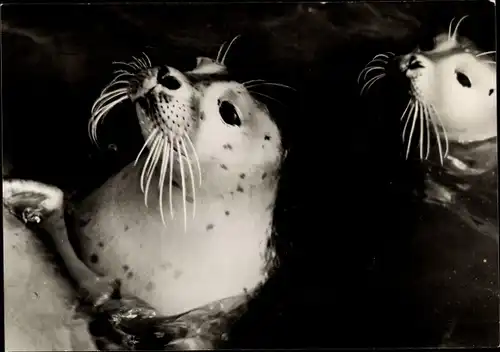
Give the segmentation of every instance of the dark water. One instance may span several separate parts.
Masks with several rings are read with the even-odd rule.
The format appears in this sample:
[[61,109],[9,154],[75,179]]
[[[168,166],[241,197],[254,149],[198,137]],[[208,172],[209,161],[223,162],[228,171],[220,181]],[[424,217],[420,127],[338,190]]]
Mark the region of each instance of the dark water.
[[423,174],[418,164],[402,160],[398,120],[402,108],[396,87],[380,85],[369,98],[360,98],[356,79],[359,71],[376,53],[387,51],[405,53],[440,26],[446,29],[452,17],[470,14],[470,21],[463,24],[463,29],[480,47],[491,48],[494,37],[493,6],[486,1],[306,5],[286,4],[131,6],[6,6],[2,8],[2,53],[3,151],[13,166],[12,176],[31,178],[55,184],[66,190],[86,194],[135,157],[143,142],[130,105],[125,104],[110,114],[100,131],[101,151],[91,144],[86,132],[91,105],[112,75],[111,61],[128,60],[144,50],[155,63],[166,63],[179,69],[194,67],[196,55],[215,56],[221,43],[242,34],[229,53],[228,66],[241,80],[261,78],[295,86],[297,93],[274,89],[267,93],[282,101],[287,107],[268,101],[284,132],[290,152],[283,171],[283,178],[275,216],[278,233],[275,245],[283,263],[251,310],[233,330],[233,343],[239,347],[340,347],[469,345],[486,346],[498,345],[498,245],[495,239],[466,229],[450,212],[426,206],[411,199],[414,190],[423,188]]

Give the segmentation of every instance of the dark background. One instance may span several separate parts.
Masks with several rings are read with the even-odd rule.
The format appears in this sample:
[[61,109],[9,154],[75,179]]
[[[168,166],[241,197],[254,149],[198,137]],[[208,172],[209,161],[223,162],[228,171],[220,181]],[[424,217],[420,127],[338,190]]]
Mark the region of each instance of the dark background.
[[3,152],[12,167],[10,176],[30,178],[52,183],[81,197],[133,159],[143,143],[131,108],[124,104],[109,115],[100,131],[101,150],[91,144],[86,130],[92,104],[112,75],[112,61],[125,61],[145,51],[154,63],[192,69],[197,55],[215,56],[221,44],[238,34],[243,35],[230,51],[227,66],[242,79],[263,78],[297,87],[297,94],[280,89],[264,92],[281,100],[286,107],[266,101],[280,121],[290,153],[284,166],[280,192],[275,212],[275,244],[281,265],[231,335],[234,346],[259,348],[411,346],[490,346],[498,344],[498,242],[450,225],[453,219],[445,212],[431,211],[410,198],[413,191],[422,187],[423,177],[417,164],[402,160],[398,120],[405,102],[400,97],[401,87],[383,83],[375,85],[369,97],[361,99],[356,81],[359,71],[375,54],[386,51],[405,53],[440,28],[447,30],[450,18],[471,15],[460,27],[482,50],[494,50],[494,6],[487,1],[429,2],[418,3],[262,4],[229,4],[77,6],[2,6],[2,66]]

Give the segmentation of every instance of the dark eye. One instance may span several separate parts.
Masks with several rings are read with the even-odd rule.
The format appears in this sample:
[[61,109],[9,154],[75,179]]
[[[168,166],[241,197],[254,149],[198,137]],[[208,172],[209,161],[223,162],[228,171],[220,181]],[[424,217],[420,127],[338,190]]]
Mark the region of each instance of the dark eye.
[[171,90],[175,90],[181,87],[181,84],[175,77],[168,75],[164,76],[159,76],[158,81],[158,82],[166,88]]
[[219,113],[224,122],[230,125],[235,126],[239,126],[241,125],[241,121],[235,108],[234,105],[226,101],[222,101],[219,105]]
[[456,78],[459,83],[464,87],[470,88],[472,86],[471,82],[467,76],[461,72],[457,71],[456,74]]

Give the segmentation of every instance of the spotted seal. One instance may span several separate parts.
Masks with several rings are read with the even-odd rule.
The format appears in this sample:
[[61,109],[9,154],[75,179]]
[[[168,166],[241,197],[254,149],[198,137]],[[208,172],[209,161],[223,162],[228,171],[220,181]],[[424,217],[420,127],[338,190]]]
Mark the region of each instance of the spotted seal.
[[94,271],[110,277],[123,279],[123,292],[140,297],[164,315],[172,315],[255,288],[266,279],[266,265],[268,257],[268,240],[272,230],[273,209],[278,185],[280,166],[284,155],[280,131],[265,105],[252,97],[251,88],[261,84],[273,84],[257,80],[241,83],[231,80],[224,62],[231,43],[223,56],[222,47],[216,60],[200,56],[195,68],[185,73],[167,65],[153,66],[147,56],[122,64],[123,68],[104,90],[93,106],[89,129],[91,138],[96,141],[98,125],[113,107],[128,100],[134,104],[145,143],[135,160],[106,182],[79,206],[82,258]]
[[[401,132],[407,159],[415,152],[427,168],[426,178],[426,201],[446,205],[454,204],[460,198],[464,199],[463,192],[474,194],[473,198],[477,198],[477,191],[489,194],[489,198],[496,198],[497,138],[496,69],[495,51],[482,51],[467,37],[458,35],[459,26],[468,16],[458,19],[454,18],[449,24],[447,33],[440,33],[433,38],[432,46],[424,49],[418,48],[409,53],[398,56],[392,52],[377,54],[361,72],[358,80],[364,79],[362,93],[366,92],[380,79],[386,77],[386,69],[392,62],[406,78],[409,85],[409,100],[401,116],[402,128]],[[494,209],[488,217],[496,218]]]

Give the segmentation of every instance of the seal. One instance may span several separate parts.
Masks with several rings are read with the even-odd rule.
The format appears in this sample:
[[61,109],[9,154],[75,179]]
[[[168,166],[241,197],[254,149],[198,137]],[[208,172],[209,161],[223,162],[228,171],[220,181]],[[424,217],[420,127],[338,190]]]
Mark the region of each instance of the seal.
[[205,57],[198,58],[196,67],[184,73],[171,66],[153,66],[146,55],[128,63],[121,63],[124,67],[104,90],[93,106],[89,127],[90,136],[96,142],[98,126],[113,107],[125,101],[134,103],[145,144],[135,160],[106,182],[79,205],[81,252],[82,260],[97,273],[122,280],[122,292],[142,298],[162,315],[173,315],[256,288],[266,280],[266,265],[268,257],[268,242],[272,229],[274,204],[278,185],[280,166],[284,155],[280,131],[265,105],[252,97],[250,89],[260,84],[273,84],[257,80],[241,83],[230,79],[224,61],[231,43],[223,56],[221,49],[216,60]]
[[27,216],[27,209],[42,208],[48,211],[58,208],[62,201],[63,193],[55,187],[31,181],[17,180],[3,180],[3,225],[4,263],[5,325],[5,350],[30,350],[34,351],[45,350],[97,350],[87,329],[86,321],[75,316],[74,311],[76,295],[60,267],[55,264],[54,258],[47,249],[46,242],[36,236],[34,230],[20,220],[37,222],[39,218]]
[[[497,141],[496,68],[496,62],[493,57],[496,51],[480,51],[469,38],[457,35],[460,25],[468,16],[464,16],[454,24],[455,18],[450,22],[447,33],[440,33],[433,38],[432,46],[424,49],[418,48],[409,53],[397,56],[393,53],[377,54],[361,72],[357,80],[366,79],[360,92],[365,93],[376,82],[386,76],[386,67],[389,62],[395,62],[409,84],[409,100],[400,118],[404,126],[401,133],[408,159],[413,148],[418,145],[418,156],[429,168],[427,182],[427,200],[449,204],[453,202],[454,194],[449,188],[443,186],[443,177],[439,181],[435,178],[439,174],[456,184],[463,190],[471,190],[471,185],[467,185],[471,176],[483,176],[493,173],[497,166],[496,146]],[[367,79],[372,72],[380,73]],[[437,153],[431,154],[433,146]]]

